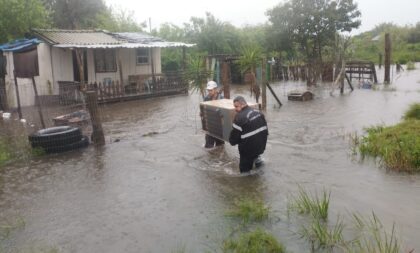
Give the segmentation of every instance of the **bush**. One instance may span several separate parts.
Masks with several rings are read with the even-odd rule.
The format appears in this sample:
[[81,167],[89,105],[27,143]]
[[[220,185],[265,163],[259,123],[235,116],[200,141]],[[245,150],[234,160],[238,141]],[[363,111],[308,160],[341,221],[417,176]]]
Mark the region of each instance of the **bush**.
[[415,65],[412,61],[408,61],[410,62],[407,62],[407,67],[406,65],[407,70],[414,70],[415,69]]
[[420,120],[420,103],[416,103],[416,104],[411,105],[408,111],[405,113],[403,117],[405,120],[412,119]]
[[7,147],[4,142],[0,139],[0,166],[9,161],[10,159],[11,161],[11,155],[7,148]]
[[243,234],[236,240],[234,239],[225,240],[223,246],[223,253],[258,253],[262,252],[271,253],[281,253],[285,252],[284,246],[276,240],[274,236],[260,229],[255,230],[255,231]]
[[420,131],[420,120],[407,120],[394,126],[387,127],[379,126],[367,129],[367,136],[363,137],[359,145],[359,150],[362,156],[371,155],[369,156],[379,157],[386,167],[397,171],[418,172],[420,171],[420,135],[418,134]]

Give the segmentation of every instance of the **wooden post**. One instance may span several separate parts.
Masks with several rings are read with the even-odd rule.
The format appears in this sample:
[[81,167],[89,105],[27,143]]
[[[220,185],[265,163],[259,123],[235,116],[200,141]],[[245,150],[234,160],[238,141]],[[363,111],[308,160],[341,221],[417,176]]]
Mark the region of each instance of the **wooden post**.
[[382,53],[379,53],[379,69],[381,69],[382,65]]
[[99,110],[98,109],[97,93],[94,91],[87,91],[86,94],[85,92],[86,96],[87,107],[89,111],[91,119],[92,125],[92,142],[96,145],[105,145],[105,139]]
[[17,101],[18,111],[19,119],[22,119],[22,114],[20,101],[20,97],[19,92],[17,79],[15,70],[14,72],[14,76],[15,86]]
[[182,47],[182,71],[185,72],[186,70],[186,47],[184,47],[186,46]]
[[41,104],[38,93],[36,85],[34,76],[32,76],[32,82],[35,95],[35,99],[36,105],[37,106],[40,119],[41,123],[43,129],[46,128],[43,116]]
[[262,109],[266,109],[267,102],[266,89],[266,58],[263,58],[261,68],[261,78],[262,96]]
[[385,73],[384,82],[385,84],[389,84],[390,82],[390,73],[391,55],[391,42],[390,35],[391,34],[387,33],[385,35],[385,63],[384,61],[385,69]]
[[223,61],[221,65],[222,73],[222,78],[221,76],[222,83],[224,90],[224,98],[229,99],[230,99],[230,80],[229,76],[230,68],[228,63],[229,62]]
[[282,104],[277,96],[274,92],[272,88],[271,87],[268,82],[266,82],[266,86],[267,86],[274,97],[279,104],[281,107],[282,105]]
[[151,62],[151,68],[152,76],[153,86],[155,89],[156,81],[155,74],[154,63],[153,48],[150,48]]
[[5,84],[5,79],[4,77],[0,77],[0,110],[8,110],[7,96]]

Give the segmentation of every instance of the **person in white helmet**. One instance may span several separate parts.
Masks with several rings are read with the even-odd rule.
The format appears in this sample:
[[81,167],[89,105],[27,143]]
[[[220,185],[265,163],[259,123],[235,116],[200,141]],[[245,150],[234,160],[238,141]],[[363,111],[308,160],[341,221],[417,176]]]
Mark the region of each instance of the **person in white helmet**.
[[[207,89],[207,94],[204,99],[204,101],[209,101],[213,100],[222,99],[222,97],[218,90],[218,86],[216,82],[214,81],[209,81],[207,84],[206,91]],[[204,147],[207,148],[212,148],[215,146],[219,146],[224,145],[225,142],[207,134],[205,136],[205,143]]]

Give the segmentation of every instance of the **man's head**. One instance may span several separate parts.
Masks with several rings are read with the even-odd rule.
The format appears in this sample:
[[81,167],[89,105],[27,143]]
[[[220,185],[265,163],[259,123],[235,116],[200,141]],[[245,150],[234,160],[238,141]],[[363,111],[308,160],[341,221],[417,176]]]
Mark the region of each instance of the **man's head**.
[[218,86],[216,82],[214,81],[209,81],[207,84],[206,91],[207,89],[207,91],[210,96],[214,96],[217,92],[217,88]]
[[240,112],[243,108],[247,106],[247,103],[243,96],[238,96],[233,100],[235,109],[236,112]]

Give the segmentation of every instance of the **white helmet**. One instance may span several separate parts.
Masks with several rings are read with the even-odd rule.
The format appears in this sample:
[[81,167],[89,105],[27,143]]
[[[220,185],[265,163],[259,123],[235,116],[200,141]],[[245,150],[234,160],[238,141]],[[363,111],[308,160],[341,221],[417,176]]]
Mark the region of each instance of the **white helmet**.
[[218,87],[217,83],[214,81],[209,81],[207,84],[207,85],[206,89],[209,90],[211,90]]

